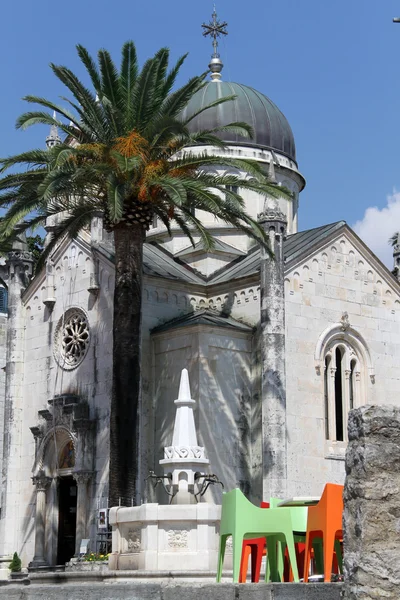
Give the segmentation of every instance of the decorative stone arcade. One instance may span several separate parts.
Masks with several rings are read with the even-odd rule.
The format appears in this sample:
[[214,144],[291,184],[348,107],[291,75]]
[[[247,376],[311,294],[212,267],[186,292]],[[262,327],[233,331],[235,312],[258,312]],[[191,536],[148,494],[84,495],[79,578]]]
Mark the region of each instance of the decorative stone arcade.
[[55,398],[49,402],[51,408],[39,411],[40,424],[31,428],[36,443],[36,457],[32,480],[36,488],[35,543],[35,555],[30,565],[31,569],[57,564],[58,550],[63,542],[57,538],[62,534],[59,527],[59,513],[61,502],[60,495],[64,486],[58,485],[62,481],[75,480],[77,493],[76,502],[76,519],[75,542],[70,551],[71,555],[79,555],[80,541],[88,535],[87,524],[89,520],[87,510],[89,503],[89,485],[94,473],[94,421],[89,419],[89,408],[87,403],[72,395],[63,395]]

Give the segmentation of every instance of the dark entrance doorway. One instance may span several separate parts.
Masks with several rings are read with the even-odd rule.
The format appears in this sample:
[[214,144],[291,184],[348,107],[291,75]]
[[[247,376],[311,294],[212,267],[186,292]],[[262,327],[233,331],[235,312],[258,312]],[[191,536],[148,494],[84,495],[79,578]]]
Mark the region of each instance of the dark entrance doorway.
[[77,489],[76,483],[72,477],[61,477],[59,483],[59,515],[58,538],[57,564],[64,564],[74,556],[75,552],[76,528]]

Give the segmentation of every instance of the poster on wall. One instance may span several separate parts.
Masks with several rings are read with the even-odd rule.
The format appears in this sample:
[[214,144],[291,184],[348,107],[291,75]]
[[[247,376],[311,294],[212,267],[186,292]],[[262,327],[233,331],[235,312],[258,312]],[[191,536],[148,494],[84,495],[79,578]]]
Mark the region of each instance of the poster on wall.
[[104,508],[105,509],[99,509],[98,514],[98,528],[101,529],[107,529],[108,527],[108,509]]

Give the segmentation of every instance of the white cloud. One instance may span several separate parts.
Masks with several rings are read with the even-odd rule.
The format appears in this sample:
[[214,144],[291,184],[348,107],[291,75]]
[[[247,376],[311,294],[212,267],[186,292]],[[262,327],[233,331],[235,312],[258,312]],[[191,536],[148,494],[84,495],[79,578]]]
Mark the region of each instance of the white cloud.
[[392,248],[388,243],[389,238],[396,232],[400,231],[400,192],[394,191],[393,194],[387,197],[387,205],[381,209],[375,206],[367,208],[362,219],[356,222],[352,227],[357,234],[388,268],[391,269],[393,265],[393,259]]

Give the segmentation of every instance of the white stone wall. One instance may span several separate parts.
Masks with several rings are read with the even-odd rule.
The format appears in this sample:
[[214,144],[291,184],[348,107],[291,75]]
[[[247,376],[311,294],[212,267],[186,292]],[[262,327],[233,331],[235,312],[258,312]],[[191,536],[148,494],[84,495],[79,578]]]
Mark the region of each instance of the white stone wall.
[[315,351],[320,337],[328,325],[340,323],[343,313],[347,312],[351,327],[363,337],[370,352],[374,379],[367,370],[364,374],[364,403],[385,404],[400,404],[400,380],[398,374],[400,355],[400,298],[397,284],[377,261],[367,255],[364,248],[355,236],[344,234],[318,251],[301,264],[293,266],[286,275],[287,387],[287,422],[289,434],[288,461],[289,490],[292,495],[319,494],[327,481],[340,483],[344,482],[344,460],[345,442],[330,443],[325,440],[324,382],[323,365],[320,371],[316,370]]
[[[96,461],[93,465],[96,476],[91,488],[93,501],[90,522],[94,523],[97,498],[108,494],[108,430],[109,400],[111,388],[112,315],[111,308],[113,286],[112,269],[104,263],[101,268],[100,279],[101,290],[98,299],[88,291],[93,265],[89,251],[82,242],[74,242],[60,252],[55,261],[55,283],[54,296],[56,300],[53,311],[49,311],[42,302],[48,294],[45,277],[38,277],[27,290],[22,300],[22,317],[25,323],[24,352],[23,408],[15,417],[15,426],[20,428],[20,446],[11,452],[20,454],[20,467],[18,473],[12,474],[11,486],[20,499],[15,508],[15,519],[13,526],[17,533],[17,551],[21,554],[24,565],[32,559],[34,546],[35,489],[31,481],[35,452],[35,443],[30,428],[40,423],[39,410],[49,408],[48,401],[55,396],[64,393],[76,394],[89,402],[92,419],[97,419]],[[78,307],[85,311],[90,324],[91,338],[89,349],[84,361],[75,370],[65,371],[57,363],[54,356],[54,335],[63,313],[71,307]],[[51,493],[49,488],[48,499]]]
[[[250,467],[250,433],[252,334],[229,329],[199,325],[182,329],[172,330],[155,335],[153,339],[155,426],[155,458],[154,471],[161,472],[157,461],[163,457],[162,448],[171,444],[176,407],[174,403],[178,393],[181,368],[187,368],[189,372],[192,396],[197,402],[195,414],[199,445],[205,447],[210,463],[211,472],[217,474],[228,490],[240,486],[246,493],[249,489],[251,480]],[[221,488],[214,487],[210,489],[209,497],[220,500]]]
[[[185,367],[189,369],[193,397],[199,402],[196,417],[200,444],[205,446],[214,472],[224,481],[227,490],[240,485],[256,501],[260,500],[259,375],[257,364],[257,336],[232,330],[203,326],[172,330],[152,336],[150,331],[158,325],[199,308],[228,308],[232,317],[252,325],[259,323],[260,284],[257,276],[211,288],[190,287],[175,281],[146,276],[143,302],[143,357],[140,440],[141,480],[153,469],[160,472],[158,464],[162,447],[170,443],[180,371]],[[340,322],[343,312],[347,312],[352,326],[363,336],[369,349],[375,375],[375,383],[367,378],[365,402],[396,404],[400,385],[397,368],[400,357],[400,299],[397,284],[352,234],[344,233],[299,264],[289,266],[286,275],[286,320],[289,494],[319,494],[327,481],[343,482],[344,473],[343,448],[325,442],[323,375],[316,372],[314,355],[319,338],[327,326]],[[19,447],[12,450],[20,455],[20,469],[13,475],[12,490],[20,499],[13,508],[13,524],[18,542],[16,548],[26,564],[33,557],[35,493],[31,480],[34,459],[34,439],[29,428],[38,424],[38,410],[48,408],[47,401],[57,393],[75,393],[88,400],[92,418],[97,420],[95,463],[95,481],[91,488],[90,537],[94,540],[97,505],[106,503],[108,479],[108,425],[111,384],[113,266],[100,256],[99,297],[88,291],[94,267],[89,247],[81,240],[61,249],[55,261],[55,307],[50,314],[42,302],[48,292],[44,277],[35,280],[23,297],[24,351],[23,409],[19,412],[17,426],[21,432]],[[72,306],[81,308],[88,315],[92,338],[88,353],[82,364],[73,371],[63,371],[55,362],[53,341],[57,324],[65,311]],[[149,485],[139,500],[158,500]],[[219,498],[215,490],[208,497]]]

